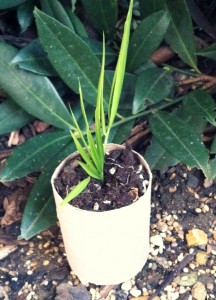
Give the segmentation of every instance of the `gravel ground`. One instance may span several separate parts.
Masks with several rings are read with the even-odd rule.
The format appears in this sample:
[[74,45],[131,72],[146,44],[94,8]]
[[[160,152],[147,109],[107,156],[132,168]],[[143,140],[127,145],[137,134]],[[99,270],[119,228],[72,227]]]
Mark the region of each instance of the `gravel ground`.
[[[134,278],[117,286],[96,286],[92,284],[85,286],[81,285],[79,280],[70,268],[65,255],[60,231],[57,223],[49,230],[45,231],[28,241],[15,241],[19,233],[19,221],[0,229],[0,299],[21,300],[28,299],[50,300],[54,299],[89,300],[93,299],[108,300],[152,300],[173,300],[178,299],[182,300],[191,299],[201,300],[210,299],[216,299],[216,183],[204,181],[202,174],[196,170],[191,170],[181,165],[179,165],[170,169],[165,175],[161,176],[155,173],[154,177],[152,201],[151,229],[150,250],[149,259],[141,272]],[[0,186],[1,191],[4,187]]]

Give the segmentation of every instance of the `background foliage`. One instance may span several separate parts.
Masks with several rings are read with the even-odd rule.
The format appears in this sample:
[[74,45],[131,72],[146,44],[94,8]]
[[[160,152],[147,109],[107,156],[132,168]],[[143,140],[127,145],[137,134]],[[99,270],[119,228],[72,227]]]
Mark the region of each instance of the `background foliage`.
[[[97,87],[101,64],[102,48],[102,31],[106,34],[106,64],[104,101],[107,102],[121,38],[122,28],[127,11],[129,1],[101,0],[62,1],[54,0],[22,0],[6,1],[2,0],[0,4],[1,35],[0,46],[0,86],[8,97],[0,102],[0,134],[7,134],[22,127],[35,119],[43,120],[52,126],[50,132],[35,136],[18,147],[13,151],[0,175],[0,180],[6,182],[25,176],[32,172],[39,171],[39,176],[32,190],[25,208],[21,229],[21,238],[28,238],[53,224],[56,220],[56,216],[50,183],[51,174],[60,161],[75,150],[70,135],[73,124],[68,108],[70,103],[82,128],[83,123],[78,103],[78,77],[81,83],[90,125],[93,121],[92,108],[95,104]],[[215,8],[202,1],[170,0],[140,0],[134,2],[133,19],[124,86],[120,107],[120,114],[115,123],[109,141],[120,143],[126,140],[134,126],[147,119],[151,133],[151,138],[147,146],[138,149],[149,162],[152,168],[164,172],[169,167],[179,162],[201,169],[207,179],[216,179],[216,143],[215,130],[216,123],[215,88],[216,35],[211,24]],[[153,59],[155,52],[167,46],[172,55],[168,65]],[[206,144],[201,137],[208,127],[213,128],[212,134]],[[179,76],[190,81],[181,93]],[[8,34],[8,27],[16,25],[16,36]],[[208,43],[200,46],[201,36],[207,36]]]

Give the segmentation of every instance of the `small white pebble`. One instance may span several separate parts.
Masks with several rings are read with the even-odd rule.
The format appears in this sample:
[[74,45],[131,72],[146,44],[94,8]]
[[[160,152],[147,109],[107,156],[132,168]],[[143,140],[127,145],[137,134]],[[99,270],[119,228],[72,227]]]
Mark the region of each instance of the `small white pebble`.
[[127,281],[123,283],[122,282],[121,288],[122,290],[127,291],[131,290],[132,289],[132,285],[131,281]]
[[98,211],[99,207],[99,204],[96,202],[94,205],[93,210]]
[[177,258],[177,259],[179,262],[183,260],[184,256],[182,252]]
[[33,273],[33,271],[32,270],[28,270],[27,273],[28,275],[32,275]]
[[141,291],[137,289],[132,289],[131,288],[130,293],[133,297],[139,297],[141,295]]

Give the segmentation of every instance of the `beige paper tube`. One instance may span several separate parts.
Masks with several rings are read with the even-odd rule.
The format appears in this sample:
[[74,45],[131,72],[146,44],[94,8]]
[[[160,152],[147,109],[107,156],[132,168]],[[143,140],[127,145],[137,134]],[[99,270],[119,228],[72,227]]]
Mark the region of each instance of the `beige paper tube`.
[[[128,206],[113,210],[104,212],[88,211],[82,210],[67,204],[63,206],[60,205],[63,200],[56,191],[54,184],[55,179],[67,161],[74,157],[78,153],[73,153],[60,164],[53,174],[51,181],[56,204],[57,214],[59,221],[68,261],[72,269],[84,284],[90,282],[99,285],[103,285],[118,284],[131,278],[137,274],[143,267],[147,259],[149,251],[150,210],[152,175],[148,165],[142,157],[138,153],[134,152],[138,157],[140,162],[147,171],[149,176],[149,182],[145,194],[132,204]],[[123,146],[112,144],[108,144],[106,150],[108,152],[117,149],[123,149]]]

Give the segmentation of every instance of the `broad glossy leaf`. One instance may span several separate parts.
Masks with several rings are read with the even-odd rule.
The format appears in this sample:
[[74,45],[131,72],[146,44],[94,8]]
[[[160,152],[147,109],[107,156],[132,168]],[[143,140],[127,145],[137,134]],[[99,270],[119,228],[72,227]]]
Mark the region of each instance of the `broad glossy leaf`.
[[210,17],[208,21],[208,12],[207,15],[204,9],[202,12],[201,7],[203,5],[199,5],[199,2],[195,0],[187,0],[187,4],[190,11],[191,16],[193,20],[199,28],[200,28],[213,38],[215,41],[216,37],[216,34],[213,26],[213,22],[211,25]]
[[78,17],[72,10],[71,8],[65,8],[68,15],[73,26],[74,30],[74,31],[77,35],[81,37],[86,38],[88,37],[88,34],[84,25]]
[[207,48],[201,51],[197,52],[197,55],[207,57],[213,60],[216,60],[216,43],[213,44]]
[[6,9],[18,6],[22,4],[27,1],[29,0],[1,0],[0,3],[0,9]]
[[50,185],[51,176],[59,163],[71,153],[75,151],[75,148],[73,144],[70,144],[60,151],[58,155],[54,157],[44,169],[37,181],[34,185],[27,202],[24,212],[22,220],[21,229],[21,234],[18,239],[29,239],[38,233],[48,228],[54,224],[57,220],[55,204],[52,191],[51,184]]
[[49,162],[51,158],[57,154],[62,148],[72,140],[68,132],[62,131],[56,131],[58,132],[49,133],[38,135],[30,139],[26,142],[18,147],[14,149],[12,154],[7,161],[5,167],[2,171],[0,175],[1,181],[11,181],[15,179],[20,178],[32,172],[37,171],[47,163]]
[[175,0],[177,1],[170,0],[166,0],[166,5],[170,13],[172,18],[166,35],[166,40],[171,47],[179,56],[184,62],[193,68],[198,72],[197,65],[197,58],[195,54],[195,40],[191,18],[187,7],[186,0]]
[[133,114],[135,114],[145,109],[148,104],[147,102],[154,103],[158,102],[158,101],[163,99],[169,95],[173,87],[174,83],[173,79],[170,73],[169,73],[165,70],[157,68],[149,68],[144,71],[138,76],[135,90],[135,94],[133,104]]
[[207,166],[209,155],[208,157],[208,152],[201,140],[199,135],[187,124],[182,120],[176,116],[174,116],[164,112],[156,113],[150,118],[150,125],[152,132],[154,136],[163,147],[172,155],[184,163],[191,167],[195,167],[200,168],[204,172],[207,177],[209,176]]
[[151,169],[158,170],[159,170],[163,173],[166,172],[169,167],[176,165],[179,161],[179,160],[174,157],[165,150],[154,137],[151,139],[151,143],[148,147],[144,155],[145,158],[149,165]]
[[0,135],[11,132],[12,131],[18,129],[27,124],[34,119],[33,118],[33,117],[27,113],[19,106],[14,102],[11,100],[7,100],[0,104]]
[[128,137],[130,133],[134,123],[134,120],[132,120],[114,127],[112,129],[110,133],[109,139],[109,143],[113,143],[120,144],[124,142]]
[[216,138],[215,136],[211,146],[210,152],[216,154]]
[[215,158],[211,160],[210,161],[209,163],[210,167],[210,179],[212,179],[216,180],[216,158]]
[[65,9],[61,3],[57,0],[40,0],[41,5],[43,12],[52,17],[67,27],[74,32],[74,28],[72,23]]
[[17,17],[19,24],[21,28],[21,32],[23,32],[32,24],[33,18],[33,9],[35,4],[34,1],[29,1],[27,2],[26,2],[17,9]]
[[12,58],[11,64],[18,64],[20,68],[39,74],[43,75],[54,76],[56,75],[56,71],[54,70],[47,57],[47,55],[43,49],[38,39],[35,39],[25,47],[21,49],[13,59]]
[[0,85],[11,98],[30,114],[55,126],[60,128],[67,129],[72,127],[71,122],[71,117],[68,111],[59,95],[53,85],[48,78],[30,73],[20,69],[16,66],[10,65],[12,59],[17,54],[17,50],[13,47],[3,42],[0,45]]
[[185,96],[184,104],[186,112],[191,115],[196,115],[196,117],[203,118],[204,118],[210,123],[215,126],[216,126],[216,106],[215,102],[211,96],[205,91],[201,90],[197,90],[190,93]]
[[81,0],[81,1],[83,5],[86,17],[90,22],[93,27],[101,34],[104,32],[106,38],[112,38],[115,32],[115,26],[117,21],[118,9],[117,1],[115,0]]
[[142,18],[144,18],[154,13],[164,9],[165,7],[165,0],[153,0],[149,1],[143,0],[139,0],[141,14]]
[[187,98],[187,94],[186,97],[184,101],[181,104],[179,108],[176,113],[176,115],[186,122],[192,128],[199,134],[201,135],[206,127],[207,123],[207,121],[201,116],[191,109],[189,112],[187,104],[188,103]]
[[141,22],[135,31],[132,35],[129,45],[127,63],[127,71],[130,72],[135,70],[149,58],[159,45],[163,39],[169,24],[170,20],[170,14],[166,11],[159,11],[149,16],[143,20]]
[[[100,71],[100,63],[95,54],[87,45],[83,40],[67,28],[52,18],[40,11],[36,9],[35,12],[37,26],[40,40],[45,50],[48,54],[49,60],[59,75],[68,86],[77,93],[79,92],[78,83],[78,77],[82,86],[84,99],[90,104],[95,105],[97,92],[97,88]],[[107,86],[109,91],[109,85],[105,77],[105,86]],[[108,99],[107,93],[105,93],[105,99]]]

